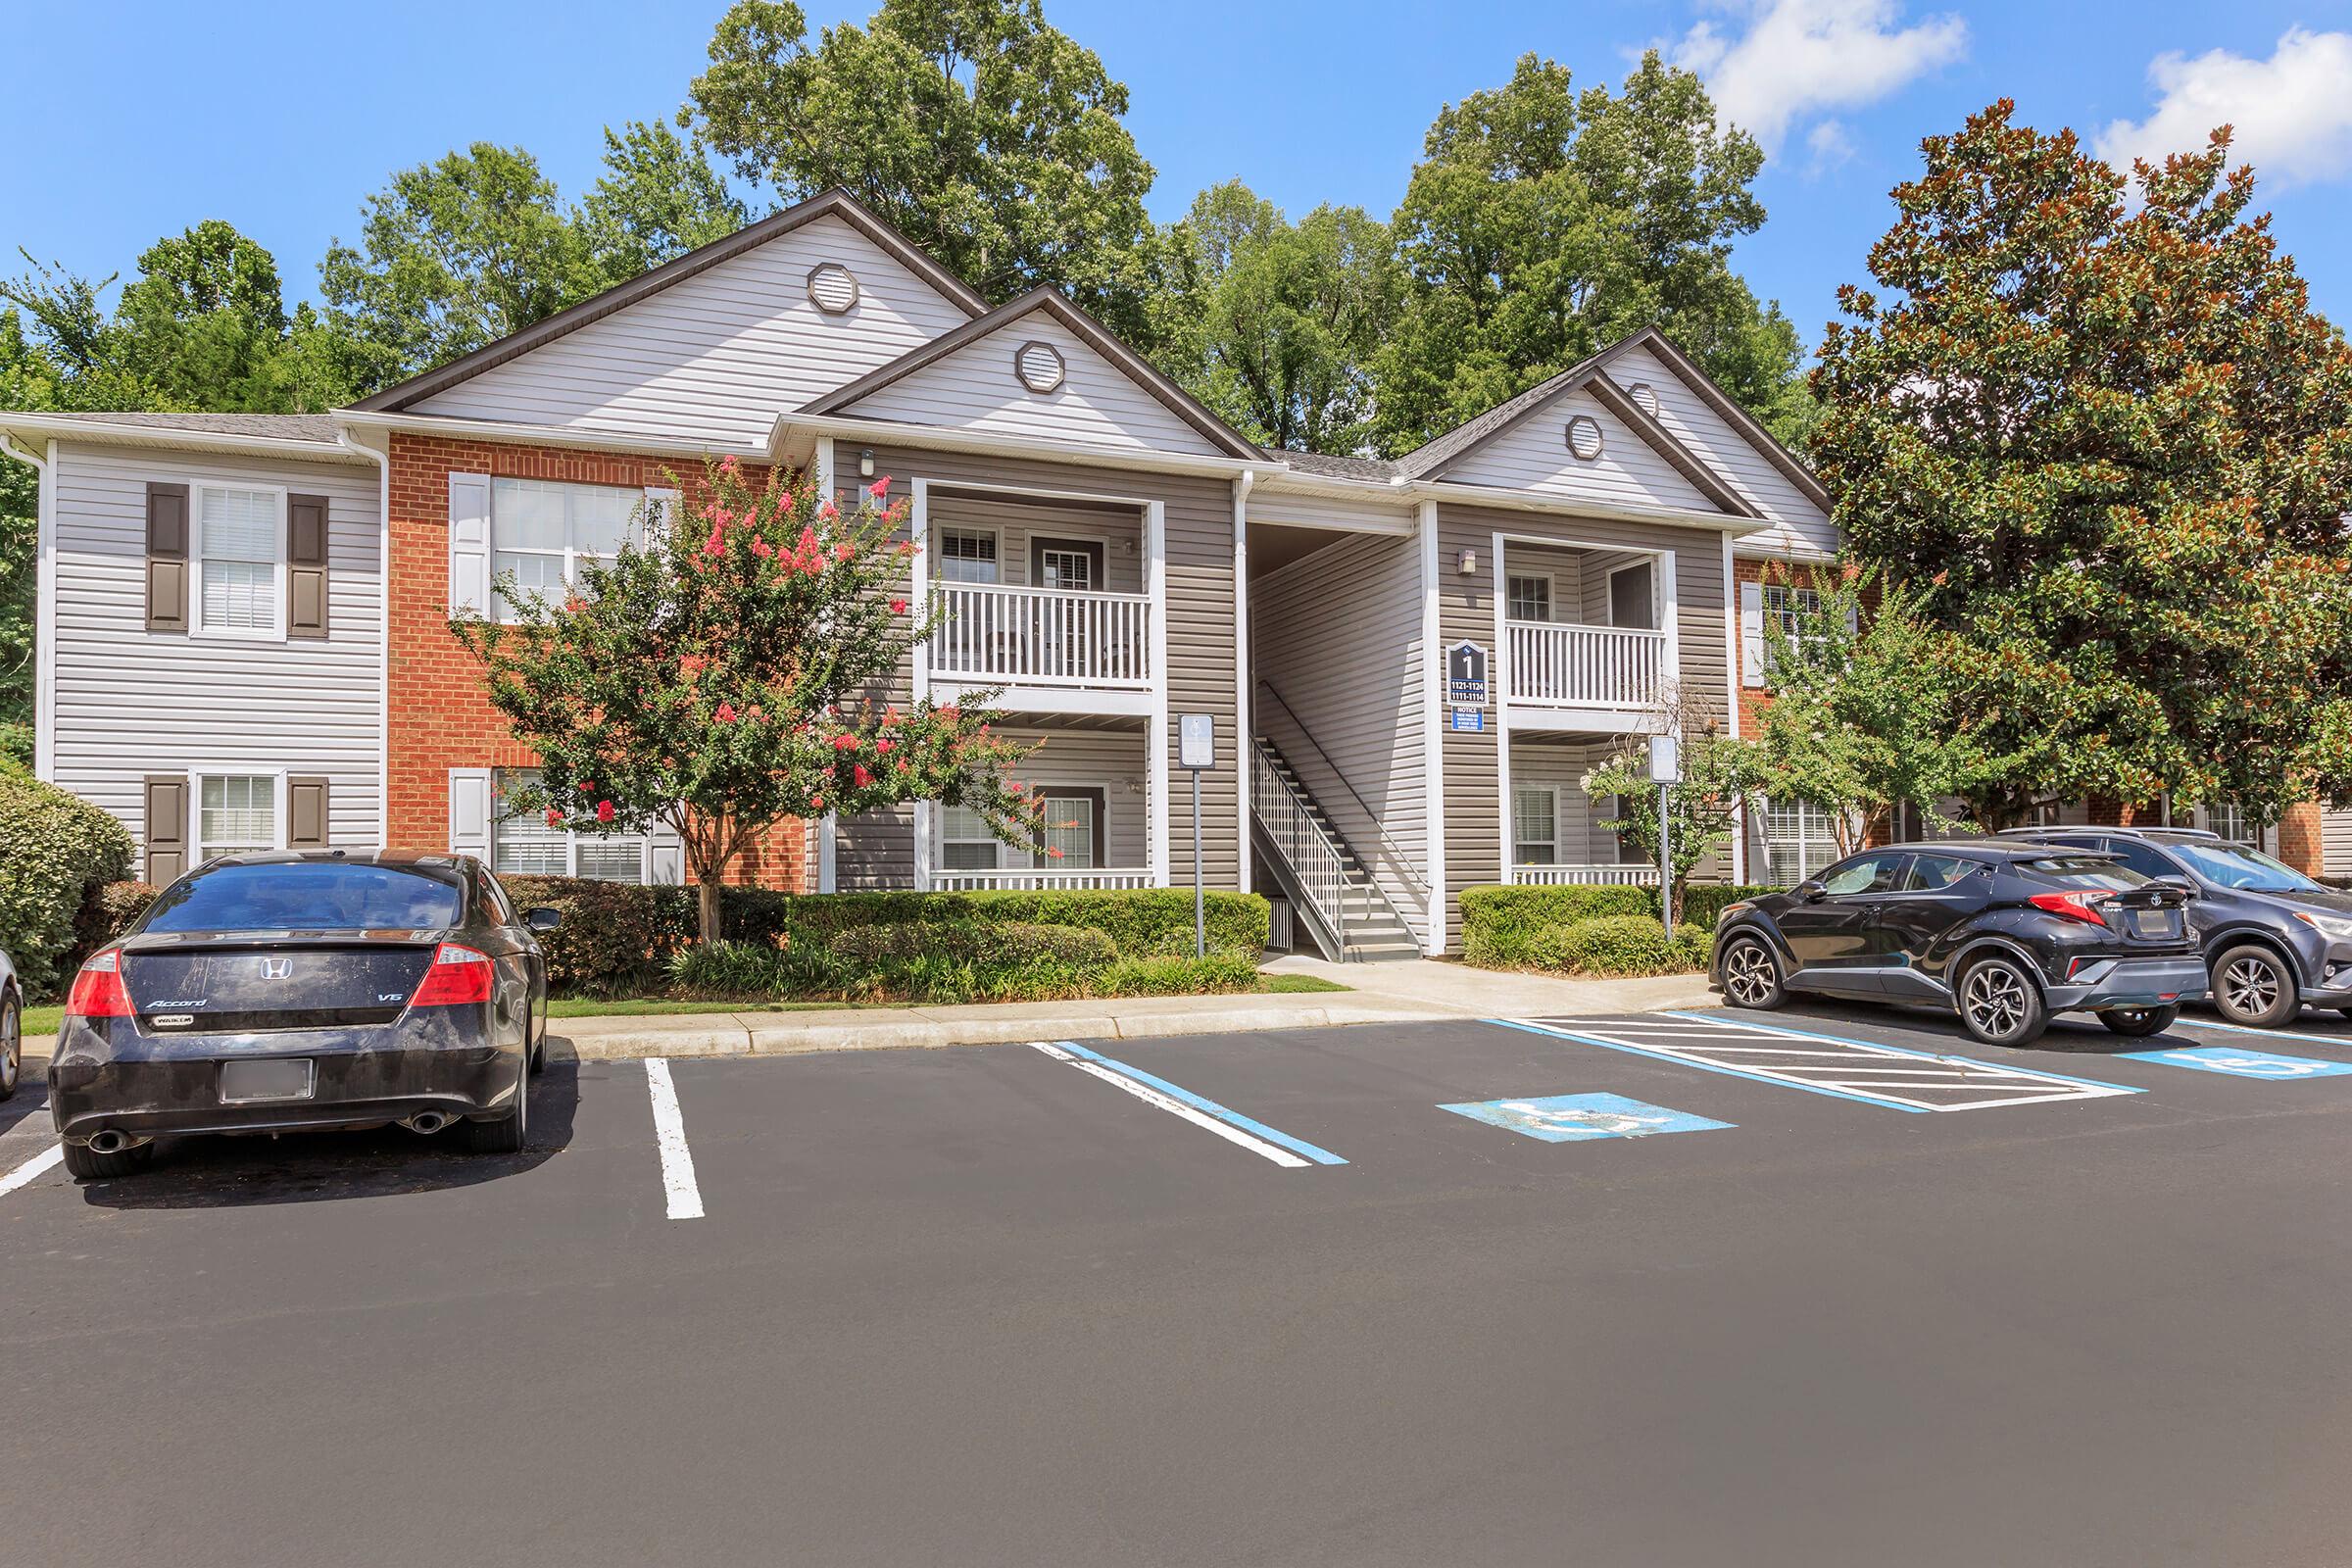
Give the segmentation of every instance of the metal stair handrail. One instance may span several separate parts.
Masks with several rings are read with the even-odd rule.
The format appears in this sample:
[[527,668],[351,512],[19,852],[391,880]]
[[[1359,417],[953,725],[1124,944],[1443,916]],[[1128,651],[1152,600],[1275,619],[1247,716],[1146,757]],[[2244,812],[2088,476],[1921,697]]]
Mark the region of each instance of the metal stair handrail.
[[1380,843],[1386,860],[1410,893],[1415,894],[1417,906],[1426,906],[1430,901],[1430,890],[1426,879],[1416,870],[1410,858],[1387,833],[1379,815],[1349,783],[1346,771],[1336,764],[1296,712],[1271,683],[1261,678],[1256,682],[1257,690],[1269,697],[1288,718],[1293,726],[1363,813]]
[[1316,823],[1300,792],[1283,779],[1262,740],[1251,737],[1251,805],[1256,820],[1287,862],[1304,896],[1332,932],[1343,956],[1347,950],[1347,896],[1348,887],[1346,856]]

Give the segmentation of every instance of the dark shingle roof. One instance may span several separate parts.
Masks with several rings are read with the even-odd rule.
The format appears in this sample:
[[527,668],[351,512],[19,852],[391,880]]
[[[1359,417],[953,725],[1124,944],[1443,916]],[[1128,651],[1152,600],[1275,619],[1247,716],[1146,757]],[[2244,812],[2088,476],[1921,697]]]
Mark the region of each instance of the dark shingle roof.
[[333,416],[321,414],[293,415],[120,412],[38,413],[39,419],[172,429],[337,444]]
[[1395,466],[1385,460],[1330,455],[1289,449],[1265,448],[1266,455],[1284,461],[1299,472],[1329,477],[1386,482],[1396,474]]

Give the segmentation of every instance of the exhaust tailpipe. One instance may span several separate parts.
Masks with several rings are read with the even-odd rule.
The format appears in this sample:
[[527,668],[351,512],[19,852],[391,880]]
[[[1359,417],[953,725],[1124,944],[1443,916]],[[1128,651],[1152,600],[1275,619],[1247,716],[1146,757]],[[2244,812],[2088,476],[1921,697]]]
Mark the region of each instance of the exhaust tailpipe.
[[452,1118],[444,1112],[428,1110],[416,1114],[403,1121],[402,1125],[417,1134],[428,1135],[438,1132],[448,1125]]
[[121,1131],[107,1130],[91,1135],[87,1146],[92,1152],[100,1154],[111,1154],[122,1152],[131,1147],[130,1139]]

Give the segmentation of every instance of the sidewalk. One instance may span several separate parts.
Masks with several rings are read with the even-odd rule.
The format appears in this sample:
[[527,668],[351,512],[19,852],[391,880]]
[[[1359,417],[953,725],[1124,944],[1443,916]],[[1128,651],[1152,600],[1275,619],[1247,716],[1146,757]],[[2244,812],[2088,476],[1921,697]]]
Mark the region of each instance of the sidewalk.
[[1022,1042],[1043,1039],[1125,1039],[1461,1018],[1596,1013],[1707,1004],[1704,976],[1672,976],[1633,980],[1584,981],[1470,969],[1457,963],[1423,960],[1340,964],[1293,956],[1268,964],[1268,972],[1313,974],[1352,987],[1350,992],[1197,997],[797,1011],[582,1017],[553,1021],[550,1038],[567,1039],[582,1059],[766,1054]]

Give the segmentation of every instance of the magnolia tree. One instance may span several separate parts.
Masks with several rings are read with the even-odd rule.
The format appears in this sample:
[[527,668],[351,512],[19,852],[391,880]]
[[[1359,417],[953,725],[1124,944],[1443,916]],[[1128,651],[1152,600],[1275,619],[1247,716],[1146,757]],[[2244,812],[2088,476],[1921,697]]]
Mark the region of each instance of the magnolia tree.
[[489,700],[539,760],[538,780],[507,797],[504,814],[542,813],[550,826],[594,834],[638,833],[663,822],[676,831],[699,895],[700,937],[718,937],[718,890],[740,854],[782,820],[931,800],[975,808],[1007,843],[1033,850],[1042,834],[1042,803],[1010,777],[1028,748],[993,733],[988,712],[950,704],[889,704],[874,695],[894,682],[905,651],[931,631],[932,608],[908,601],[909,544],[896,538],[906,505],[889,505],[886,476],[844,513],[806,475],[754,483],[732,457],[709,468],[676,516],[661,519],[605,564],[586,563],[563,598],[529,593],[502,573],[495,590],[514,611],[512,624],[470,615],[451,619],[452,634],[482,663]]
[[1690,878],[1701,863],[1731,843],[1739,827],[1740,803],[1753,786],[1753,758],[1745,743],[1718,732],[1718,715],[1702,698],[1679,693],[1660,705],[1645,731],[1621,738],[1610,759],[1584,774],[1580,786],[1595,803],[1614,799],[1616,814],[1601,823],[1656,865],[1660,850],[1660,791],[1649,774],[1648,740],[1653,733],[1678,735],[1681,780],[1664,791],[1668,881],[1665,895],[1672,923],[1680,923]]

